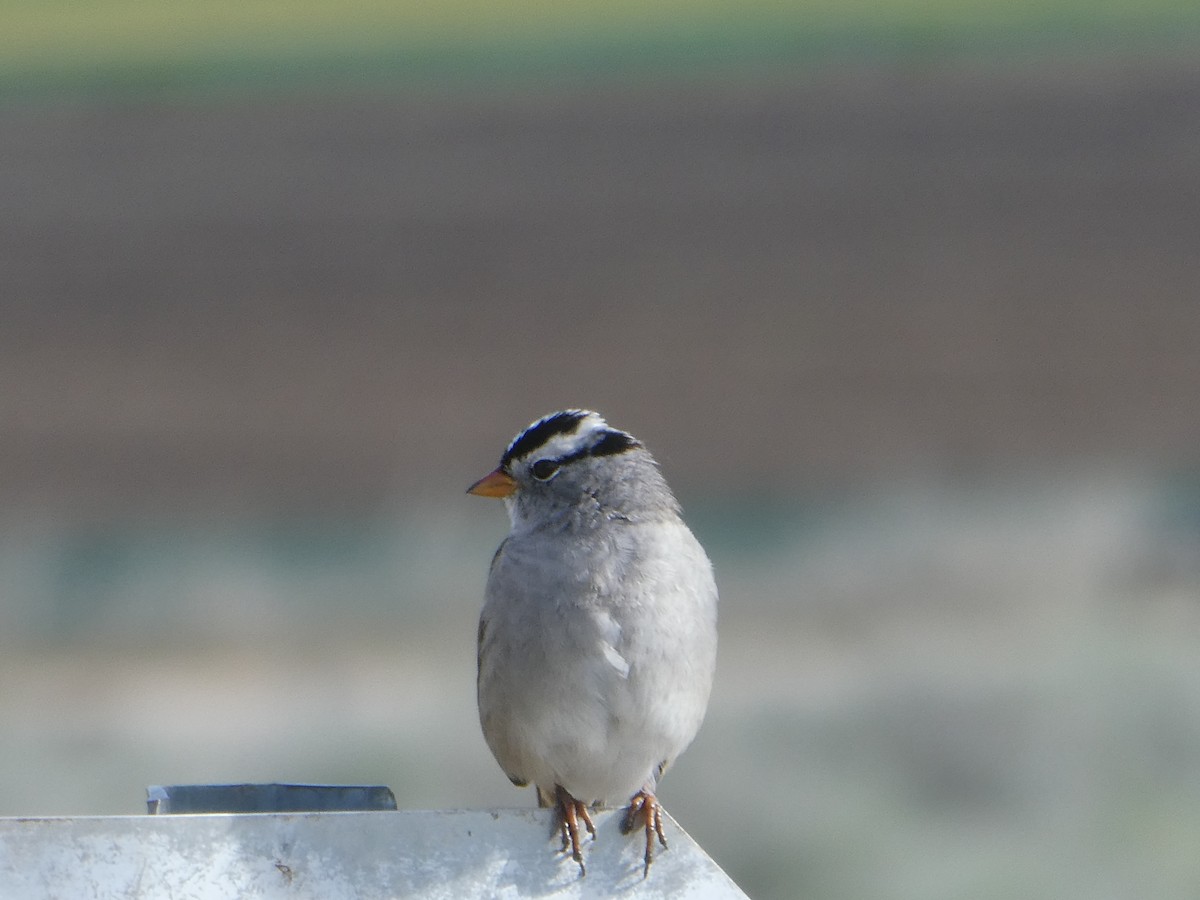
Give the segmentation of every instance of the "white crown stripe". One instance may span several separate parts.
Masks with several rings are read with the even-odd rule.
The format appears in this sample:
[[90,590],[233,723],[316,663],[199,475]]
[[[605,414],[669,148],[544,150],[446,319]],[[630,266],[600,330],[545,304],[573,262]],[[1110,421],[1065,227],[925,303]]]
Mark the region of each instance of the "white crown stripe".
[[514,460],[528,460],[533,458],[552,459],[568,462],[589,455],[611,455],[641,445],[631,435],[610,426],[602,416],[592,411],[580,409],[568,409],[545,416],[530,424],[511,441],[501,459],[501,468],[510,468]]

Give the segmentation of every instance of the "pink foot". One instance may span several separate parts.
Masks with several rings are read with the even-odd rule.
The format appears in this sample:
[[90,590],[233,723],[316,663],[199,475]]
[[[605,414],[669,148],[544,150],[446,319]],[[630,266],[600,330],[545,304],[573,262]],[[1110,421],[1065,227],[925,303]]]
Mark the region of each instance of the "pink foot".
[[662,847],[666,848],[667,844],[663,831],[661,807],[654,794],[644,789],[632,797],[621,827],[623,833],[628,834],[639,826],[639,818],[645,833],[645,846],[643,878],[647,877],[653,859],[655,835]]

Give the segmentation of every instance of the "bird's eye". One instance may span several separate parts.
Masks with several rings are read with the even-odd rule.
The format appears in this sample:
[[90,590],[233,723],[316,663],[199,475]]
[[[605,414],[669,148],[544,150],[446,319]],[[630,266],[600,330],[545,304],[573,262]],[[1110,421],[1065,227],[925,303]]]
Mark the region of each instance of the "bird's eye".
[[534,478],[543,481],[550,479],[559,469],[559,462],[549,459],[542,459],[533,463],[529,469]]

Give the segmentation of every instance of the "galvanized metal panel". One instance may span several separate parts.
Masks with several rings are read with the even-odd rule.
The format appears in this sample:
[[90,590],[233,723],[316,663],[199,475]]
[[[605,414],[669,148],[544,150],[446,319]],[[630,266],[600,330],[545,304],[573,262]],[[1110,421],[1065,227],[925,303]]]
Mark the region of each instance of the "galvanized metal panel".
[[244,897],[335,900],[411,897],[434,898],[608,897],[641,898],[735,898],[746,896],[671,818],[665,818],[670,849],[660,850],[647,879],[642,879],[641,836],[619,834],[619,811],[594,813],[599,838],[586,844],[587,876],[580,878],[577,865],[559,853],[547,810],[367,812],[283,814],[20,818],[0,818],[0,896],[6,900],[125,900],[136,898],[212,900]]
[[149,814],[297,812],[396,810],[397,805],[392,791],[385,786],[262,783],[255,784],[232,784],[155,785],[147,788],[147,805]]

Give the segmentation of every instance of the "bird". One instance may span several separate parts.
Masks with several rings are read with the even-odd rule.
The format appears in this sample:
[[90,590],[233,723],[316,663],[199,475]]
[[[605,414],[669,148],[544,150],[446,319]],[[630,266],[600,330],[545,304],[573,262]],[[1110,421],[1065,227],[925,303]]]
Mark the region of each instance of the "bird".
[[596,839],[590,809],[624,806],[621,832],[644,831],[643,878],[648,876],[657,841],[667,847],[657,793],[659,778],[695,738],[706,713],[716,667],[718,594],[710,559],[681,516],[681,508],[646,445],[589,409],[566,409],[539,418],[511,439],[495,469],[467,488],[470,495],[504,499],[511,528],[491,560],[477,635],[477,700],[481,727],[487,745],[507,777],[518,787],[535,785],[539,806],[554,809],[554,829],[584,877],[581,831]]

